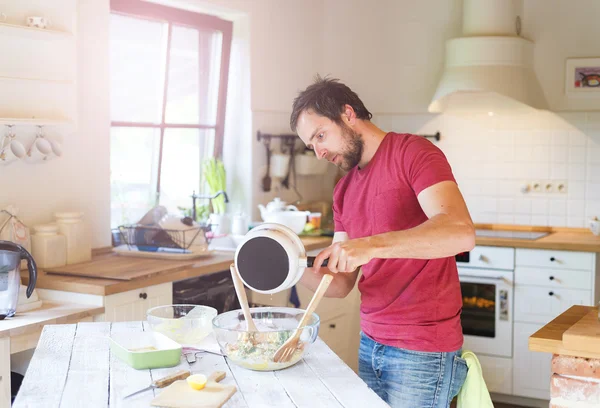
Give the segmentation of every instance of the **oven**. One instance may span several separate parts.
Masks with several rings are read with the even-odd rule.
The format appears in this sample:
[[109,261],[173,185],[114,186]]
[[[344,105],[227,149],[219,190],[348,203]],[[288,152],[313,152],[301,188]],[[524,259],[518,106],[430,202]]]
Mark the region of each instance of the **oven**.
[[461,318],[464,340],[463,348],[481,354],[493,357],[512,357],[513,333],[514,260],[514,248],[487,247],[477,246],[472,251],[457,255],[456,259],[462,295],[463,304]]

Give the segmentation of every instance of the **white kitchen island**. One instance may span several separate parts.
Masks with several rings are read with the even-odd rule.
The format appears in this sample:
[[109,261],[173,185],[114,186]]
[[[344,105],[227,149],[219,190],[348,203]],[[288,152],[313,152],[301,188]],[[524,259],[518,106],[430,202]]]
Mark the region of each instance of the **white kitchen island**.
[[94,407],[150,407],[151,401],[162,389],[150,390],[125,400],[122,397],[147,386],[153,381],[181,369],[188,369],[195,373],[209,374],[215,371],[225,371],[226,377],[221,383],[236,385],[237,391],[223,407],[278,407],[324,407],[388,407],[320,338],[310,347],[302,360],[290,368],[273,372],[257,372],[238,367],[223,357],[205,353],[191,365],[183,355],[179,366],[170,368],[149,370],[135,370],[110,353],[109,334],[119,332],[129,332],[133,335],[138,332],[150,329],[146,322],[100,322],[45,326],[13,408]]

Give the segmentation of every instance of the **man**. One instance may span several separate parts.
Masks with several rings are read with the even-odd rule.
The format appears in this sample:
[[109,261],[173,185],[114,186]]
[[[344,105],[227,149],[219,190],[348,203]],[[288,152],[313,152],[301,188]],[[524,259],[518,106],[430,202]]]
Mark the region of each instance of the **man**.
[[[303,274],[302,283],[315,291],[324,273],[336,274],[326,294],[330,297],[344,297],[352,290],[361,271],[358,287],[361,293],[361,341],[359,355],[359,376],[384,400],[393,407],[448,407],[466,378],[466,363],[460,356],[463,339],[460,318],[462,299],[454,254],[473,249],[475,242],[474,226],[445,156],[436,146],[421,136],[384,132],[370,121],[372,116],[356,93],[336,80],[319,78],[294,100],[290,123],[292,129],[319,158],[332,162],[347,173],[335,186],[333,204],[335,230],[333,244],[318,254],[314,267]],[[320,265],[328,258],[327,272]]]

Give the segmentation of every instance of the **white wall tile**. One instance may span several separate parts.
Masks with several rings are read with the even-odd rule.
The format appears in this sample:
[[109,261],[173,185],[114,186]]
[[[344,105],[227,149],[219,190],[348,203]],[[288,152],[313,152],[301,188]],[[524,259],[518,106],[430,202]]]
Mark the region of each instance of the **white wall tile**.
[[581,181],[569,181],[567,189],[567,194],[569,199],[584,199],[586,194],[586,186],[585,182]]
[[522,215],[518,214],[514,216],[515,222],[515,224],[520,225],[531,225],[531,216],[529,215]]
[[531,225],[536,226],[547,226],[549,225],[548,221],[548,217],[545,215],[532,215],[531,218]]
[[586,185],[585,196],[585,198],[588,200],[600,201],[600,182],[591,182]]
[[586,168],[585,164],[569,164],[568,177],[569,181],[584,181],[586,177]]
[[557,130],[552,132],[551,139],[551,144],[554,146],[568,146],[570,137],[569,132],[565,130]]
[[497,223],[502,224],[514,224],[515,222],[515,218],[514,214],[505,214],[499,213],[497,219]]
[[586,147],[578,146],[576,147],[570,147],[569,150],[569,163],[575,163],[577,164],[586,162]]
[[587,138],[585,134],[580,131],[574,131],[570,132],[570,146],[585,146],[587,143]]
[[550,226],[563,227],[567,225],[567,218],[564,216],[552,216],[548,217],[548,225]]
[[600,182],[600,164],[589,164],[587,170],[587,175],[588,175],[587,179],[592,182]]
[[566,216],[567,212],[567,203],[566,199],[550,199],[549,202],[550,206],[549,207],[549,214],[552,216]]
[[569,153],[568,149],[569,148],[564,145],[553,145],[551,148],[551,154],[550,159],[551,163],[565,163],[568,161]]
[[549,204],[548,199],[539,198],[535,198],[531,200],[532,202],[532,210],[531,210],[533,215],[547,215],[549,211]]
[[502,198],[497,200],[497,211],[500,213],[509,213],[514,214],[515,206],[514,199],[510,198]]
[[522,215],[525,214],[530,215],[532,212],[532,200],[530,199],[516,199],[515,202],[515,212]]
[[576,228],[586,227],[584,217],[569,217],[567,220],[567,227]]
[[569,178],[568,177],[568,165],[564,163],[552,163],[550,166],[550,178],[554,180],[565,179]]
[[567,214],[569,218],[574,217],[572,218],[580,217],[584,217],[585,213],[585,200],[568,200],[567,203]]
[[586,201],[586,213],[585,217],[588,218],[595,217],[599,217],[600,219],[600,201]]

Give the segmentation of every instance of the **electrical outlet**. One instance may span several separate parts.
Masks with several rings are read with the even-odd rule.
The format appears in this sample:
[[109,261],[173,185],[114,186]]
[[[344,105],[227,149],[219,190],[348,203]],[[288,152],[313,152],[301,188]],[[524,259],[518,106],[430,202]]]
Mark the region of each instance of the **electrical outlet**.
[[550,181],[544,181],[543,187],[545,193],[553,193],[554,191],[554,186],[552,182]]
[[567,181],[565,180],[555,181],[556,189],[556,190],[558,193],[565,194],[568,192],[567,185]]
[[542,192],[543,185],[542,182],[538,181],[533,181],[531,184],[531,188],[533,192],[539,193]]
[[527,182],[522,182],[520,186],[520,192],[524,194],[528,193],[531,191],[531,187],[529,183]]

